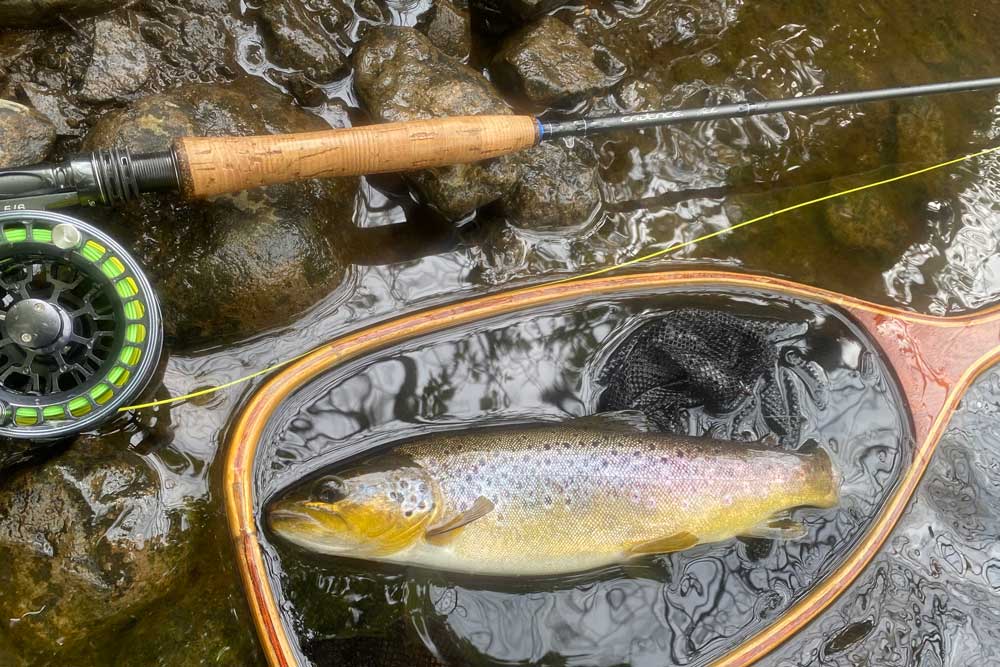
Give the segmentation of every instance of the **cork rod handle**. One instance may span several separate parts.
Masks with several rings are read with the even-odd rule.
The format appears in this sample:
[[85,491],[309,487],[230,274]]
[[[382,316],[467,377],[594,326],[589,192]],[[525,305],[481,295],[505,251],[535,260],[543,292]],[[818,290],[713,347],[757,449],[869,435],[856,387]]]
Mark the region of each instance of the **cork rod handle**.
[[387,123],[360,127],[296,134],[241,137],[190,137],[178,139],[174,145],[183,193],[190,198],[199,198],[240,191],[259,186],[315,178],[403,171],[474,162],[513,153],[536,144],[539,136],[537,122],[531,116],[487,115]]

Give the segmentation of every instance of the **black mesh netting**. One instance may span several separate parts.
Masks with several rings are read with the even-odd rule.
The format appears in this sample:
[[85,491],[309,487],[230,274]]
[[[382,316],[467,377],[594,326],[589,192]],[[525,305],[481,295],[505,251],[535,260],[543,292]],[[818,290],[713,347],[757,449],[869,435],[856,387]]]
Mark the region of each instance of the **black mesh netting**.
[[743,317],[716,310],[686,308],[668,312],[663,317],[639,327],[612,353],[600,375],[599,381],[605,388],[600,397],[598,407],[602,411],[631,409],[641,411],[661,430],[676,433],[688,433],[691,409],[700,408],[708,417],[708,428],[715,436],[735,439],[756,438],[772,433],[793,446],[798,439],[802,416],[800,400],[794,377],[803,378],[814,397],[821,395],[823,380],[812,364],[805,362],[796,347],[781,345],[802,334],[806,326],[779,321]]

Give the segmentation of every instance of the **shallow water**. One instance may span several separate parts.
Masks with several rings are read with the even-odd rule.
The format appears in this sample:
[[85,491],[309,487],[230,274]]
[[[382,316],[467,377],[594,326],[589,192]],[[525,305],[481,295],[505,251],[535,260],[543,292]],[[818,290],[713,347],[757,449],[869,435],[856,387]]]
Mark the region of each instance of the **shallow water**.
[[[997,95],[979,93],[773,118],[711,123],[611,137],[585,145],[600,163],[602,211],[569,233],[540,233],[509,225],[492,210],[480,213],[472,229],[445,238],[427,257],[418,246],[428,224],[400,189],[375,180],[364,186],[355,222],[364,229],[410,221],[412,230],[364,264],[353,267],[349,281],[287,327],[243,342],[170,356],[162,382],[173,395],[234,379],[367,323],[552,272],[594,269],[829,191],[831,179],[856,173],[871,178],[989,146],[1000,136]],[[573,3],[555,13],[619,62],[627,73],[613,90],[589,105],[593,112],[776,97],[996,74],[1000,4],[988,2],[898,0],[754,3],[725,0],[591,2]],[[610,664],[669,658],[684,665],[713,653],[789,600],[806,582],[780,582],[788,571],[763,567],[788,552],[776,549],[751,562],[745,546],[737,543],[654,561],[647,572],[603,575],[593,582],[530,593],[493,590],[363,568],[321,576],[314,561],[281,560],[286,572],[315,588],[318,618],[305,643],[347,661],[382,650],[382,664],[391,664],[398,644],[334,642],[329,638],[376,627],[419,655],[428,639],[445,654],[456,635],[472,636],[472,655],[560,664],[554,653],[599,655]],[[819,664],[1000,664],[1000,563],[994,526],[999,445],[995,425],[1000,383],[991,372],[971,388],[900,528],[852,590],[768,663],[786,665]],[[704,243],[660,263],[673,266],[695,259],[746,270],[773,273],[873,300],[926,312],[961,313],[995,302],[999,293],[1000,157],[994,155],[871,193],[869,201],[891,203],[854,212],[877,232],[877,248],[861,249],[832,232],[820,208],[797,212],[719,242]],[[311,429],[360,449],[390,441],[450,417],[458,424],[529,409],[536,415],[582,414],[588,405],[585,357],[624,315],[605,308],[571,322],[553,313],[540,329],[523,322],[516,340],[482,338],[435,358],[430,347],[372,367],[346,383],[357,402],[351,415],[331,406],[287,437],[291,453],[260,472],[267,494],[290,482],[308,455],[322,455],[309,465],[329,464],[346,453],[309,434]],[[132,428],[127,436],[159,473],[165,504],[199,506],[206,516],[207,538],[189,588],[204,587],[231,558],[215,464],[231,419],[251,386],[173,407],[152,435]],[[281,70],[266,60],[249,4],[231,7],[239,67],[280,86]],[[313,110],[338,126],[352,121],[358,105],[349,77],[324,87],[325,101]],[[234,572],[227,574],[216,601],[240,620],[229,639],[233,647],[254,641]],[[700,583],[717,580],[744,592],[773,585],[780,599],[741,609]],[[528,639],[522,626],[494,623],[509,606],[546,621]],[[391,1],[388,14],[396,24],[412,24],[428,3]],[[74,664],[109,664],[111,645],[89,648]],[[361,586],[391,591],[388,603],[371,605],[351,592]],[[713,576],[750,561],[765,581]],[[563,348],[538,348],[538,338],[572,327]],[[423,617],[445,618],[420,638],[410,632]],[[324,607],[327,597],[342,597],[355,607]],[[522,369],[497,353],[519,351]],[[614,649],[595,651],[596,637],[609,638]],[[667,610],[677,592],[684,605]]]

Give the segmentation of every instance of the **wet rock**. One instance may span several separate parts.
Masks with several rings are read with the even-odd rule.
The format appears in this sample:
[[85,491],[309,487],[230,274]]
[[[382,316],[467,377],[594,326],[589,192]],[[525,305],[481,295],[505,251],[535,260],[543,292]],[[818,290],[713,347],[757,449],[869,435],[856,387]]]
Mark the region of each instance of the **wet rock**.
[[55,128],[46,117],[23,105],[0,99],[0,168],[32,164],[43,160],[52,148],[56,138]]
[[139,456],[126,450],[127,442],[84,437],[75,446],[43,466],[20,470],[0,487],[0,595],[0,615],[9,621],[9,634],[22,650],[51,655],[70,649],[96,634],[110,632],[130,621],[169,592],[184,577],[190,548],[183,534],[188,523],[183,509],[167,509],[162,502],[156,470]]
[[[512,111],[481,74],[451,58],[435,47],[428,38],[414,29],[402,28],[381,28],[370,31],[354,54],[356,85],[365,106],[374,118],[383,121],[395,121],[432,118],[455,115],[508,114]],[[473,164],[438,168],[415,173],[410,178],[427,201],[449,219],[459,219],[479,207],[498,199],[513,188],[518,178],[516,163],[509,156]]]
[[[914,231],[911,227],[910,221],[915,218],[902,190],[898,188],[874,188],[828,201],[825,205],[825,222],[832,236],[840,243],[848,248],[885,257],[897,257],[909,243]],[[831,181],[831,192],[841,191],[868,183],[875,179],[868,177],[841,177]]]
[[76,18],[98,14],[109,10],[121,4],[118,0],[4,0],[0,5],[0,24],[7,28],[41,27],[58,23],[60,17]]
[[[104,214],[106,222],[131,244],[140,261],[147,267],[162,298],[166,331],[182,345],[199,340],[244,337],[285,323],[337,287],[346,273],[342,232],[351,225],[358,180],[349,178],[316,180],[262,188],[200,202],[181,203],[175,196],[147,197],[118,212]],[[254,79],[227,85],[196,84],[139,100],[130,109],[101,118],[87,138],[84,146],[128,146],[134,151],[165,150],[174,137],[195,134],[213,136],[278,133],[329,129],[322,120],[295,107],[288,98]]]
[[226,572],[224,577],[214,571],[204,573],[192,580],[184,591],[152,609],[129,631],[118,645],[119,649],[114,664],[120,667],[196,667],[209,664],[221,667],[239,667],[264,663],[256,648],[251,619],[234,616],[233,609],[242,608],[241,591],[232,589],[239,576],[234,572]]
[[175,88],[179,83],[233,81],[241,70],[236,57],[235,35],[247,29],[246,24],[233,16],[228,3],[217,0],[145,0],[136,7],[141,10],[135,14],[140,32],[150,48],[148,53],[153,73],[150,88],[158,90]]
[[490,69],[504,87],[524,96],[533,106],[544,107],[570,103],[594,93],[607,84],[607,76],[595,65],[593,51],[578,39],[571,28],[557,19],[546,16],[508,39],[494,58]]
[[22,440],[0,439],[0,485],[5,474],[10,474],[5,472],[15,467],[31,463],[43,459],[55,444],[47,443],[36,443]]
[[432,43],[445,53],[453,57],[463,60],[469,60],[471,49],[470,20],[468,11],[459,7],[450,0],[438,0],[434,4],[432,17],[426,27],[425,31]]
[[84,83],[80,95],[82,99],[94,102],[110,101],[125,97],[139,90],[150,76],[150,69],[143,40],[137,31],[128,26],[109,19],[96,21],[94,32],[94,49],[91,63],[86,73]]
[[516,188],[504,200],[504,210],[511,223],[523,228],[539,230],[554,230],[578,227],[592,219],[601,202],[596,160],[585,152],[590,147],[558,141],[544,143],[519,155],[522,176]]
[[42,86],[25,83],[20,86],[21,90],[35,109],[46,117],[51,122],[59,136],[78,136],[84,133],[82,127],[86,116],[80,108],[69,103],[64,96],[49,90]]
[[[267,0],[260,8],[261,25],[271,57],[281,65],[299,70],[315,82],[322,83],[332,81],[345,64],[346,60],[333,39],[314,17],[310,16],[298,2],[289,2],[285,0]],[[338,26],[350,18],[350,9],[336,4],[330,4],[324,8],[323,21],[330,26]]]

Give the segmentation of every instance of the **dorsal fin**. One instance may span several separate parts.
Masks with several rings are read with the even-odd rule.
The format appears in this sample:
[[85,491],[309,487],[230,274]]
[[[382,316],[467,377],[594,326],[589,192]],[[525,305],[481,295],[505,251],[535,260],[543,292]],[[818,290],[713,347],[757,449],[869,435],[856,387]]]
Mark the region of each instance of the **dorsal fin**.
[[814,439],[808,439],[797,448],[795,452],[802,454],[811,454],[815,452],[821,448],[818,442]]
[[568,421],[567,424],[572,425],[627,432],[655,432],[657,429],[651,425],[645,414],[637,410],[621,410],[593,414],[588,416],[578,417]]
[[440,536],[455,530],[471,523],[493,511],[495,506],[491,501],[483,496],[479,496],[468,509],[455,515],[443,522],[429,527],[425,533],[425,537],[430,538]]

